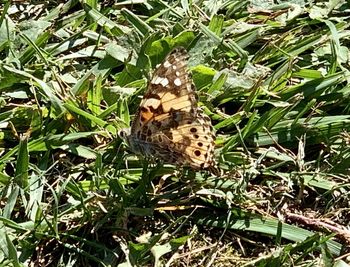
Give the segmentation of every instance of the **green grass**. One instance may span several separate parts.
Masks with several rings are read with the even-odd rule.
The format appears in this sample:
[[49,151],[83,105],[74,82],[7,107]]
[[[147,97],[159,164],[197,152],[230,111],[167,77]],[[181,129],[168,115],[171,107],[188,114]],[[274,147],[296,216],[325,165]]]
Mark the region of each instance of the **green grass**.
[[[5,2],[0,5],[0,152],[0,258],[1,266],[242,266],[349,266],[350,145],[350,75],[349,70],[350,4],[345,1],[320,2],[316,5],[305,1],[272,5],[265,1],[133,1],[72,1],[22,3],[23,11],[14,12],[15,3]],[[190,54],[189,64],[198,93],[200,104],[210,117],[217,132],[216,157],[224,175],[217,177],[204,172],[185,170],[176,173],[176,167],[147,161],[134,155],[117,135],[118,130],[130,124],[154,68],[173,47],[184,46]]]

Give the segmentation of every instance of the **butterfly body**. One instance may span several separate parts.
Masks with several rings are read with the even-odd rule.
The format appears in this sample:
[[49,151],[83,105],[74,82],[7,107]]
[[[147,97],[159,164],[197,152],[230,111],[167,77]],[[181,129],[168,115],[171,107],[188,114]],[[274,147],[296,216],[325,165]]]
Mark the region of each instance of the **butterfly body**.
[[189,73],[187,69],[187,62],[188,56],[185,48],[177,48],[168,54],[164,61],[157,67],[150,82],[131,126],[123,135],[133,152],[149,157],[154,157],[162,160],[167,163],[183,166],[189,166],[196,170],[203,169],[209,169],[216,164],[213,157],[214,151],[215,134],[209,118],[198,108],[195,90]]

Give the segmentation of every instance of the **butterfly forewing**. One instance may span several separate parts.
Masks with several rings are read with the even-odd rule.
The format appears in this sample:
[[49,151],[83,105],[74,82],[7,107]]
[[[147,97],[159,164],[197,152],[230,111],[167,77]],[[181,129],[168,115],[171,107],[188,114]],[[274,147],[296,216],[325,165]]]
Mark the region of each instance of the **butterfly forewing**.
[[156,69],[146,91],[134,120],[132,124],[130,133],[127,137],[129,145],[134,152],[142,154],[148,157],[156,157],[168,163],[179,165],[186,165],[196,169],[204,169],[209,168],[215,164],[213,159],[215,135],[209,119],[197,106],[196,96],[190,75],[187,69],[187,60],[188,56],[185,48],[177,48],[172,51]]
[[[182,48],[177,48],[171,52],[161,64],[157,67],[149,84],[140,106],[138,115],[143,124],[147,123],[150,120],[162,121],[163,125],[168,121],[163,119],[167,118],[167,116],[172,115],[174,111],[182,111],[186,113],[193,113],[196,111],[197,105],[196,99],[191,80],[186,64],[188,56],[186,51]],[[140,125],[136,125],[136,120],[132,127],[136,129]]]

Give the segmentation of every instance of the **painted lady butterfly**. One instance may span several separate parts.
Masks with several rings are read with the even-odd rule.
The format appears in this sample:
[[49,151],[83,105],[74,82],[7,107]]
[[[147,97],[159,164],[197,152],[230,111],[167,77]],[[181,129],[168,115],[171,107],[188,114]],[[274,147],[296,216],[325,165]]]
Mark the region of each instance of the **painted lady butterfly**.
[[187,64],[188,54],[184,48],[180,47],[170,52],[162,63],[156,69],[150,82],[133,121],[131,128],[125,129],[120,135],[126,140],[133,152],[149,157],[154,157],[160,159],[166,163],[174,164],[180,166],[188,166],[196,170],[203,169],[207,169],[214,173],[215,166],[214,155],[214,148],[215,134],[209,117],[203,113],[197,104],[195,89],[189,73],[187,69]]

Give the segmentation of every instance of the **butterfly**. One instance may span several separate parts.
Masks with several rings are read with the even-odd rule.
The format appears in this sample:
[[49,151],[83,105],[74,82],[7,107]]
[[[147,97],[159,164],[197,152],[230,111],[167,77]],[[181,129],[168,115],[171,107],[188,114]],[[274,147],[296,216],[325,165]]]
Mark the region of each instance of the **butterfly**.
[[207,169],[212,172],[216,168],[214,157],[215,133],[210,119],[198,106],[195,88],[192,82],[190,73],[187,68],[188,54],[184,48],[178,47],[173,50],[166,56],[164,60],[155,70],[130,128],[122,130],[121,135],[126,141],[132,151],[143,156],[157,158],[166,163],[173,164],[179,166],[188,166],[196,170]]

